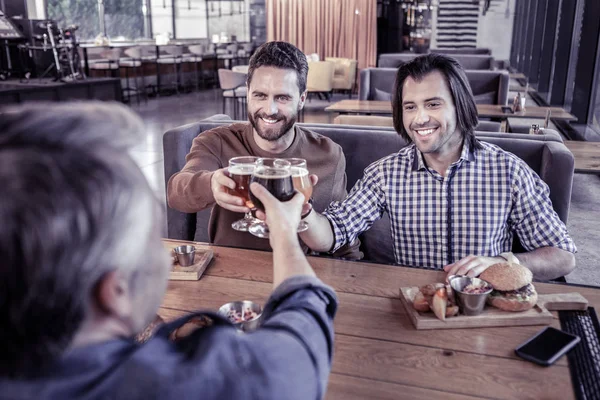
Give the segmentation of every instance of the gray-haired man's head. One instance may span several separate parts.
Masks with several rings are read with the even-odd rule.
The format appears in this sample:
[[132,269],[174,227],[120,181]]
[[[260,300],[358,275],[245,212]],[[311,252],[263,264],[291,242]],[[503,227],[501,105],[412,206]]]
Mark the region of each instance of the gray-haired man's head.
[[128,154],[128,149],[141,140],[144,130],[141,120],[124,106],[104,103],[65,103],[28,106],[0,111],[0,239],[0,280],[4,282],[0,295],[0,357],[3,361],[0,375],[25,375],[57,357],[69,346],[87,342],[86,330],[110,322],[116,332],[128,335],[141,330],[154,315],[164,293],[168,271],[168,258],[159,241],[162,212],[141,172]]

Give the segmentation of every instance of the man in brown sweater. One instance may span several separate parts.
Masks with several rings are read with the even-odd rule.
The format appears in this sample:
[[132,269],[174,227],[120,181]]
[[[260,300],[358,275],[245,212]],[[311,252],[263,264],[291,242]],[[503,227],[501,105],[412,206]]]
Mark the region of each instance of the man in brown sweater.
[[[240,156],[249,156],[306,159],[309,172],[319,178],[313,192],[313,208],[322,212],[331,201],[342,200],[346,197],[345,157],[340,146],[328,138],[294,125],[306,99],[306,84],[308,65],[305,55],[293,45],[285,42],[270,42],[260,46],[250,60],[247,83],[248,91],[247,98],[249,123],[237,123],[216,128],[202,133],[195,138],[183,170],[170,178],[167,188],[168,206],[183,212],[192,213],[212,207],[209,229],[210,239],[214,244],[265,250],[270,250],[269,241],[255,237],[249,233],[233,230],[231,224],[243,217],[243,213],[249,211],[241,198],[230,194],[228,190],[235,188],[235,182],[227,175],[228,159]],[[356,241],[336,251],[335,256],[353,259],[359,259],[361,255],[357,248],[360,242]]]

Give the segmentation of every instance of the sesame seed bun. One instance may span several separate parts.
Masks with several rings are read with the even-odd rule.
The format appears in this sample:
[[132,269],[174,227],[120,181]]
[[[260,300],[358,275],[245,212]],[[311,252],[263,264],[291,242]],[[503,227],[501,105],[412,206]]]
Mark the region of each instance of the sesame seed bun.
[[488,282],[493,286],[495,290],[502,291],[509,291],[516,290],[525,286],[532,282],[532,272],[527,268],[518,264],[504,262],[506,263],[497,263],[487,268],[479,277],[480,278]]

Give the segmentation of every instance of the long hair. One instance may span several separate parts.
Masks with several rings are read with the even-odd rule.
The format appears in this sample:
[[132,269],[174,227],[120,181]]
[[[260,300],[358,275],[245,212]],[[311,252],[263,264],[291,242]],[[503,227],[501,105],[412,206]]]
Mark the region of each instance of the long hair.
[[290,43],[279,41],[272,41],[264,44],[259,47],[250,59],[249,64],[247,82],[248,86],[250,85],[254,71],[258,68],[264,66],[295,70],[297,74],[297,83],[301,94],[305,92],[308,72],[308,63],[305,55],[296,47]]
[[[143,175],[127,152],[132,145],[140,142],[144,131],[141,119],[122,105],[92,102],[33,105],[0,110],[0,233],[0,281],[4,282],[0,295],[0,376],[23,376],[33,374],[60,356],[69,345],[88,314],[96,285],[105,274],[117,269],[130,278],[139,271],[152,265],[147,250],[150,238],[138,234],[142,229],[160,221],[160,208]],[[144,284],[143,278],[131,283],[133,287]],[[154,215],[149,215],[151,208],[155,202]]]
[[447,56],[433,53],[417,57],[409,62],[402,65],[398,68],[392,99],[393,121],[395,130],[406,140],[410,142],[412,140],[404,128],[402,108],[402,91],[405,80],[410,77],[416,81],[420,81],[426,75],[434,71],[439,71],[445,78],[448,84],[457,114],[457,126],[470,149],[478,148],[481,146],[475,136],[474,131],[478,123],[478,115],[476,106],[468,80],[461,65],[454,58]]

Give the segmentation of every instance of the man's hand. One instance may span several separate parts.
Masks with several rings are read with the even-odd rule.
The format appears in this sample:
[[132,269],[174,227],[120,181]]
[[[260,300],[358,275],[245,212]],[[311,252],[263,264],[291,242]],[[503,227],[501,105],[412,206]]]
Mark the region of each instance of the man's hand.
[[469,255],[454,263],[444,266],[444,271],[448,273],[448,275],[465,275],[470,277],[474,277],[478,276],[489,267],[494,264],[507,261],[503,258],[499,257],[489,257]]
[[270,238],[279,235],[284,235],[290,232],[296,237],[302,206],[305,198],[301,193],[297,192],[292,199],[286,202],[281,202],[274,197],[265,187],[257,183],[252,183],[250,189],[255,196],[262,202],[265,208],[265,213],[257,212],[257,217],[265,220],[271,233]]
[[240,197],[232,195],[229,193],[228,189],[235,189],[236,185],[234,181],[228,176],[227,168],[215,170],[211,178],[211,189],[216,203],[223,208],[234,212],[245,213],[251,210],[245,205],[244,200]]

